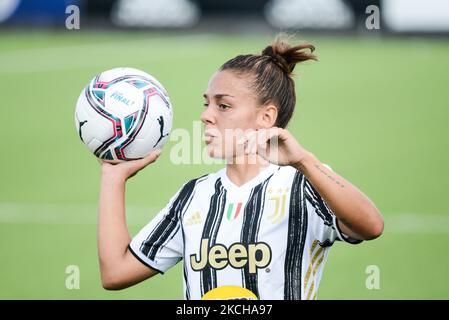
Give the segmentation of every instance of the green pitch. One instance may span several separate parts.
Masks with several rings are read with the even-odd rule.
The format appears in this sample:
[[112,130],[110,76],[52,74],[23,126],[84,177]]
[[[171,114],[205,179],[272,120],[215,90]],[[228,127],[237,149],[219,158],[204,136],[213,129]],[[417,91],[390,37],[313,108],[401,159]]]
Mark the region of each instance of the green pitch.
[[[271,40],[272,36],[168,35],[145,33],[86,33],[71,31],[56,33],[0,33],[1,148],[0,185],[0,299],[182,299],[182,264],[168,272],[127,290],[112,292],[102,290],[98,269],[96,241],[96,205],[99,188],[99,165],[81,143],[74,127],[74,106],[80,91],[95,74],[113,67],[126,66],[140,68],[156,76],[168,90],[174,105],[174,127],[193,130],[192,121],[198,119],[202,110],[202,96],[210,76],[224,61],[240,53],[259,51]],[[355,246],[337,243],[331,251],[318,295],[318,299],[449,299],[449,257],[446,252],[449,241],[449,127],[447,123],[449,116],[449,43],[440,40],[318,37],[306,36],[317,48],[319,63],[309,63],[297,69],[298,108],[289,128],[303,145],[370,196],[384,214],[386,221],[385,233],[380,239]],[[219,169],[219,165],[173,165],[170,161],[170,149],[177,141],[171,141],[157,162],[129,181],[127,190],[128,218],[131,233],[135,234],[166,202],[185,180]],[[80,290],[66,289],[66,267],[77,265],[80,271]],[[366,268],[373,265],[380,269],[380,289],[366,289]]]

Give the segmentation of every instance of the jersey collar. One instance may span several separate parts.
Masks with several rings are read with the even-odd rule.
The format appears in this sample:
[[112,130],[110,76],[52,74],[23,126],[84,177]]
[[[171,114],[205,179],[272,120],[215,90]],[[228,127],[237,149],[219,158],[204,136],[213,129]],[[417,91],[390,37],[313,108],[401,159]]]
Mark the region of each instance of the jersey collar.
[[242,185],[240,186],[235,185],[229,178],[226,172],[226,168],[224,168],[219,171],[219,175],[221,179],[223,185],[225,189],[229,191],[234,190],[238,190],[238,191],[251,189],[265,180],[272,174],[278,170],[279,166],[274,164],[270,164],[264,169],[256,176]]

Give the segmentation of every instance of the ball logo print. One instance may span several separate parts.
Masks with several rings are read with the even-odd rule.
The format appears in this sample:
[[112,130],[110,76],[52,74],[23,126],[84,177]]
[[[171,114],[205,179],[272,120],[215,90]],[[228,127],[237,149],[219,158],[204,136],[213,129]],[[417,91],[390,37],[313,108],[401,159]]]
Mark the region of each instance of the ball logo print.
[[142,158],[154,150],[162,148],[167,141],[172,128],[173,113],[171,103],[167,92],[160,82],[148,73],[132,68],[116,68],[101,73],[94,77],[82,91],[76,104],[75,125],[80,139],[96,157],[111,162],[119,162]]

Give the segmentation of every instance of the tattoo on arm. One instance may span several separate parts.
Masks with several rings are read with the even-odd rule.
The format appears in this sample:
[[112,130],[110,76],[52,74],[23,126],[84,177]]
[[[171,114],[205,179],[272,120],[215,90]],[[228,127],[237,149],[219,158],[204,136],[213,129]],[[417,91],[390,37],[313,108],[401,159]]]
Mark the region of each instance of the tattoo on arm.
[[331,175],[327,173],[317,164],[315,164],[315,166],[322,174],[326,175],[326,177],[334,182],[342,188],[345,188],[345,185],[341,182],[336,179]]

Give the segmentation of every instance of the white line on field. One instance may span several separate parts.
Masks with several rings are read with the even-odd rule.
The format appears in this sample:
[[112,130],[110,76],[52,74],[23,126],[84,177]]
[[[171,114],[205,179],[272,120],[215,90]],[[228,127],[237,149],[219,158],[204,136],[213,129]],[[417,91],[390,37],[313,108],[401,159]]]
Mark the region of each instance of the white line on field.
[[[46,204],[39,204],[35,205],[29,204],[0,203],[0,223],[27,224],[56,224],[79,225],[92,225],[97,223],[97,205],[78,205]],[[140,206],[127,206],[127,223],[130,225],[142,225],[147,223],[162,207],[156,208]]]
[[112,40],[101,42],[96,42],[77,44],[77,39],[74,39],[72,44],[56,46],[31,47],[25,48],[20,48],[16,50],[9,50],[4,52],[0,52],[0,59],[4,59],[7,57],[27,56],[44,55],[52,54],[53,52],[60,53],[69,53],[78,50],[84,51],[89,50],[93,50],[97,48],[103,48],[109,50],[119,48],[126,48],[130,46],[143,45],[152,46],[153,50],[166,52],[167,49],[176,48],[180,49],[180,46],[187,44],[191,45],[191,41],[203,40],[212,41],[215,37],[212,35],[203,34],[199,35],[186,35],[162,37],[152,37],[130,40],[122,40],[124,37],[119,37],[120,40]]
[[[133,65],[138,62],[143,62],[152,63],[174,59],[179,60],[202,58],[210,53],[205,50],[198,50],[198,46],[192,46],[190,41],[197,40],[210,40],[211,38],[206,35],[188,36],[168,37],[160,44],[161,38],[152,38],[129,41],[122,41],[63,46],[57,47],[21,49],[14,51],[8,51],[0,54],[0,74],[16,74],[66,70],[76,69],[82,67],[87,67],[98,66],[101,68],[112,65],[116,66],[125,62],[122,57],[127,57],[128,65]],[[132,55],[132,59],[128,58]]]
[[[97,205],[82,205],[74,204],[70,205],[62,204],[32,204],[0,203],[0,224],[51,224],[74,225],[93,225],[97,223]],[[449,214],[439,214],[397,213],[395,214],[384,214],[385,220],[385,233],[404,234],[436,234],[449,235]],[[143,226],[148,223],[151,219],[164,206],[158,207],[127,205],[127,223],[131,226]]]

